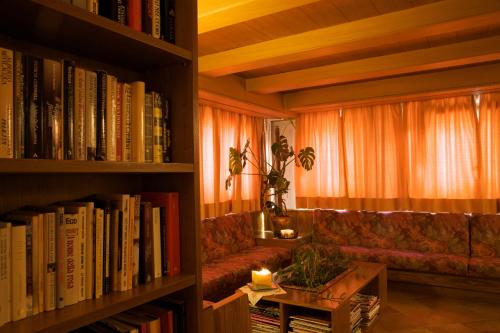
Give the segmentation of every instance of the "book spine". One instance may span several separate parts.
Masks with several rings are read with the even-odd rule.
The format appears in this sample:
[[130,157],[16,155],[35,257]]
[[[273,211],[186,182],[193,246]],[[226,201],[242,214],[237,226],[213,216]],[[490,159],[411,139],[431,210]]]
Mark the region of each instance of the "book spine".
[[142,31],[142,5],[141,0],[128,0],[128,26],[135,30],[140,31]]
[[97,114],[96,125],[96,160],[105,161],[107,153],[106,148],[107,144],[106,137],[107,99],[107,73],[100,71],[97,74]]
[[128,7],[127,0],[113,0],[112,9],[113,16],[113,20],[114,20],[119,23],[125,25],[127,25],[128,16],[127,13]]
[[163,134],[162,138],[163,140],[162,144],[163,154],[163,162],[166,163],[172,162],[171,151],[171,135],[170,116],[169,101],[165,98],[163,98],[162,101],[163,102],[162,107],[162,118]]
[[161,266],[162,276],[167,276],[168,274],[168,246],[167,248],[168,240],[167,231],[166,214],[165,207],[161,207],[160,210],[160,224],[161,258]]
[[61,92],[62,82],[61,64],[60,62],[48,59],[43,59],[43,88],[44,92],[43,97],[43,107],[42,111],[43,117],[43,126],[45,134],[44,149],[44,156],[49,159],[63,159],[63,140],[62,135],[63,131],[62,114],[62,90]]
[[132,265],[133,269],[132,286],[134,287],[139,284],[139,269],[140,263],[139,265],[140,251],[140,239],[141,235],[140,233],[141,227],[140,223],[141,219],[141,200],[140,195],[135,195],[135,201],[133,231],[133,260]]
[[153,207],[152,211],[153,215],[153,252],[154,278],[158,278],[162,276],[162,268],[161,261],[162,263],[161,242],[161,232],[160,228],[161,220],[160,207]]
[[152,22],[152,36],[159,39],[161,36],[161,11],[160,0],[153,0],[152,3],[153,8],[152,9],[152,18],[151,16]]
[[97,73],[90,71],[86,71],[86,87],[85,91],[86,95],[85,108],[86,108],[85,117],[86,115],[85,128],[86,133],[85,137],[86,149],[86,154],[87,160],[96,160],[96,144],[97,108]]
[[14,54],[14,158],[20,159],[25,158],[25,56],[20,52],[16,51]]
[[86,85],[85,78],[85,70],[81,68],[75,68],[74,87],[74,144],[75,148],[74,152],[76,160],[86,160],[86,144],[85,139],[86,133],[85,129],[86,115],[86,108],[85,101],[86,97],[85,86]]
[[128,265],[129,251],[129,246],[128,242],[129,234],[130,211],[129,202],[129,195],[123,195],[121,205],[122,216],[121,235],[121,254],[122,252],[121,261],[120,289],[120,291],[126,291],[128,283],[128,273],[129,269]]
[[74,82],[74,64],[68,61],[64,61],[64,108],[63,112],[64,116],[64,159],[69,160],[75,159],[74,158],[74,91],[75,87]]
[[162,114],[162,100],[161,95],[157,93],[153,93],[153,154],[153,162],[158,163],[163,163],[163,137]]
[[144,82],[136,81],[131,84],[131,88],[132,120],[131,124],[132,128],[132,161],[137,162],[144,162],[145,154],[144,150],[145,145],[144,140],[144,133],[145,125],[144,127],[145,109],[145,86]]
[[79,238],[80,227],[79,214],[64,214],[64,230],[65,262],[65,285],[64,304],[65,306],[75,304],[79,301],[79,290],[80,276],[79,272],[80,268],[79,262],[80,252],[80,242]]
[[128,290],[133,287],[133,264],[134,248],[133,244],[134,240],[134,226],[135,210],[136,206],[135,203],[136,197],[133,195],[129,197],[129,215],[128,238],[128,244],[127,269],[128,267],[127,276],[127,282],[126,289]]
[[167,214],[167,225],[168,227],[167,232],[168,240],[167,244],[168,248],[168,261],[169,265],[168,270],[168,276],[174,276],[180,274],[181,270],[180,261],[180,241],[179,200],[179,196],[177,192],[172,192],[167,194],[168,195]]
[[123,157],[122,158],[123,144],[123,136],[122,138],[123,130],[122,128],[123,124],[123,108],[122,110],[123,102],[122,103],[123,95],[123,83],[117,83],[116,92],[116,161],[122,161]]
[[111,211],[107,209],[105,213],[103,242],[104,246],[103,257],[103,266],[104,264],[103,271],[103,294],[109,294],[111,291],[111,268],[110,264],[111,242]]
[[87,205],[86,210],[85,241],[84,255],[85,263],[85,299],[92,299],[94,293],[93,288],[94,284],[93,283],[94,274],[93,255],[94,251],[93,246],[93,239],[95,223],[94,216],[94,204],[90,201]]
[[175,44],[176,40],[175,36],[176,32],[175,25],[175,11],[176,13],[175,4],[175,0],[161,0],[161,38],[166,41],[170,43]]
[[9,223],[0,222],[0,326],[10,321],[12,316],[12,307],[11,292],[11,236],[11,224]]
[[87,9],[87,1],[85,0],[72,0],[72,4],[78,7],[83,9]]
[[99,12],[98,8],[99,0],[87,0],[87,10],[92,13],[94,14],[98,14]]
[[66,257],[65,234],[65,217],[63,211],[59,211],[56,217],[57,221],[56,222],[57,226],[56,237],[56,243],[57,271],[56,269],[57,281],[56,288],[57,300],[56,305],[58,309],[63,308],[65,304],[64,300],[66,292],[65,282],[66,280]]
[[153,1],[156,1],[154,0],[143,0],[142,3],[142,31],[147,34],[152,35],[153,31]]
[[111,279],[112,285],[111,287],[112,291],[120,291],[120,278],[122,258],[121,243],[121,239],[122,219],[123,215],[121,211],[117,209],[113,209],[112,213],[111,234],[111,263]]
[[98,13],[99,15],[107,18],[112,19],[112,2],[114,1],[108,0],[104,1],[99,1],[98,9]]
[[107,87],[107,102],[106,125],[106,143],[107,161],[116,161],[116,121],[117,111],[116,102],[117,80],[114,76],[108,74]]
[[44,263],[45,273],[45,293],[44,310],[47,311],[54,310],[56,307],[56,236],[56,213],[46,213],[47,217],[44,226],[44,255],[46,259]]
[[140,227],[141,225],[140,250],[140,283],[146,283],[151,282],[153,278],[152,262],[153,250],[152,246],[153,242],[152,235],[152,214],[151,203],[147,202],[148,203],[141,203],[141,220]]
[[43,151],[42,150],[44,137],[43,133],[42,118],[42,104],[43,68],[42,59],[28,56],[27,61],[27,67],[26,75],[27,83],[27,97],[26,106],[27,114],[25,114],[26,128],[26,157],[37,159],[43,157]]
[[44,227],[45,223],[44,218],[44,214],[39,214],[37,218],[35,217],[33,225],[34,227],[34,237],[36,237],[33,242],[34,249],[33,253],[34,263],[34,269],[36,269],[36,275],[34,275],[34,283],[35,287],[34,294],[36,302],[36,308],[39,314],[44,311],[45,291],[45,281],[46,269],[44,265]]
[[33,256],[33,227],[31,223],[26,223],[26,242],[25,240],[26,247],[26,277],[25,281],[26,285],[26,316],[32,316],[34,311],[33,312],[34,302],[34,286],[33,277],[34,273]]
[[95,211],[95,274],[95,278],[94,297],[97,299],[101,297],[103,293],[103,236],[104,228],[103,230],[104,220],[104,211],[100,208],[96,208]]
[[145,157],[144,155],[145,162],[153,162],[153,99],[152,94],[147,93],[149,94],[145,94],[145,118],[144,122],[145,130],[144,128],[145,142]]
[[12,235],[11,243],[12,249],[12,265],[11,276],[12,288],[10,296],[12,301],[12,321],[20,320],[27,316],[27,283],[26,285],[27,277],[27,260],[26,227],[25,225],[17,225],[12,227],[11,231]]
[[132,160],[132,140],[131,125],[132,115],[131,92],[131,87],[128,83],[123,83],[122,86],[122,160],[127,162]]
[[87,233],[86,229],[87,225],[87,211],[86,207],[80,207],[79,210],[78,227],[79,225],[78,236],[79,236],[78,241],[78,261],[79,269],[77,277],[78,281],[78,301],[83,301],[86,297],[86,238]]
[[13,51],[4,48],[0,48],[0,158],[14,158],[14,141],[13,130],[14,122],[13,124],[14,93],[13,56]]

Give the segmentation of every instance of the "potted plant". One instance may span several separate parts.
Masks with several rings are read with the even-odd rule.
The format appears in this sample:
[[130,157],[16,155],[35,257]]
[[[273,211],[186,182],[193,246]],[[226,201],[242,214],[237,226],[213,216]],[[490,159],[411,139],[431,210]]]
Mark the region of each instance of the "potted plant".
[[248,140],[241,151],[235,148],[231,147],[229,151],[229,175],[225,183],[226,191],[231,185],[233,177],[243,174],[249,174],[244,172],[247,163],[253,165],[258,171],[255,175],[259,175],[262,181],[261,190],[261,200],[264,210],[269,212],[275,233],[279,233],[283,229],[290,229],[290,218],[287,213],[287,208],[283,195],[289,192],[290,181],[285,178],[285,172],[287,167],[292,164],[303,168],[308,171],[312,169],[315,161],[315,153],[313,147],[306,147],[300,150],[297,155],[292,146],[289,146],[287,138],[280,134],[277,141],[271,147],[273,161],[264,165],[259,164],[255,154],[250,147],[250,143]]

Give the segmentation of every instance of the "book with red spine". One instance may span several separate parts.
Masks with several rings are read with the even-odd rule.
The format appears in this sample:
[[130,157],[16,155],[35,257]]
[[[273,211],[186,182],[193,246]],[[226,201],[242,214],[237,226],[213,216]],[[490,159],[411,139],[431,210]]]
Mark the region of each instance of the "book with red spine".
[[142,5],[141,0],[129,0],[128,3],[128,26],[135,30],[140,31],[142,31]]

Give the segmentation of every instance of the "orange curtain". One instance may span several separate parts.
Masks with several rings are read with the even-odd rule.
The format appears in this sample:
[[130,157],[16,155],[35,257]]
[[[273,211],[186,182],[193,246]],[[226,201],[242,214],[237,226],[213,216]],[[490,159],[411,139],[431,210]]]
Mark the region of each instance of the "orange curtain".
[[486,199],[496,199],[500,198],[500,93],[493,93],[489,94],[482,94],[480,97],[480,103],[479,124],[481,155],[480,187],[482,197]]
[[[229,174],[229,147],[240,148],[245,145],[246,139],[250,140],[251,146],[258,160],[263,128],[263,119],[226,111],[209,105],[200,104],[199,108],[200,120],[200,166],[201,218],[219,216],[231,212],[251,211],[260,209],[260,177],[249,175],[235,177],[231,188],[226,191],[224,182]],[[258,172],[252,165],[247,165],[245,172],[250,174]]]

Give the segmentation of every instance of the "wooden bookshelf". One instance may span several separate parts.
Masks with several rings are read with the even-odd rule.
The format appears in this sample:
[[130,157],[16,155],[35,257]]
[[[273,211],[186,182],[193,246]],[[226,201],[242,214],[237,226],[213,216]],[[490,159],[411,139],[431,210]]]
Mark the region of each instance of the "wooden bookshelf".
[[113,315],[139,305],[170,294],[188,287],[192,287],[195,283],[195,277],[192,275],[182,275],[170,278],[159,278],[149,284],[143,285],[125,292],[115,292],[96,300],[87,300],[59,310],[44,312],[21,321],[16,322],[12,322],[0,327],[0,333],[57,332],[64,332],[76,329],[82,326]]
[[97,300],[89,300],[61,309],[47,312],[15,322],[0,326],[0,333],[43,332],[65,332],[158,298],[169,295],[185,301],[187,314],[187,332],[194,333],[203,331],[198,325],[201,314],[201,283],[198,198],[199,194],[198,156],[197,55],[196,0],[176,0],[176,45],[157,39],[71,5],[63,0],[0,0],[0,47],[18,50],[24,53],[46,58],[74,60],[75,64],[88,70],[104,70],[126,82],[141,80],[146,83],[146,90],[163,92],[168,99],[171,112],[172,142],[172,164],[76,161],[0,159],[0,214],[28,205],[46,205],[58,201],[74,200],[98,193],[137,193],[150,191],[179,192],[180,201],[181,275],[173,278],[163,278],[129,291],[107,295]]

